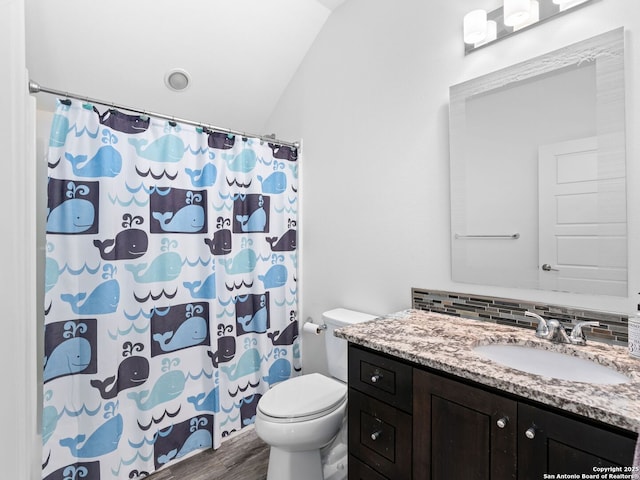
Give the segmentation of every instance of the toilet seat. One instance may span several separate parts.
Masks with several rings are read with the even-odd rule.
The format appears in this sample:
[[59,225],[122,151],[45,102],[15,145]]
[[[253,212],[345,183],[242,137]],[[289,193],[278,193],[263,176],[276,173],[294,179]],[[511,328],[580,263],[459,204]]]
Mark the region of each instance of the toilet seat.
[[262,397],[258,405],[258,411],[270,421],[276,423],[284,423],[308,421],[321,417],[335,410],[345,403],[347,398],[347,389],[345,385],[336,380],[317,373],[313,373],[289,379],[275,386]]

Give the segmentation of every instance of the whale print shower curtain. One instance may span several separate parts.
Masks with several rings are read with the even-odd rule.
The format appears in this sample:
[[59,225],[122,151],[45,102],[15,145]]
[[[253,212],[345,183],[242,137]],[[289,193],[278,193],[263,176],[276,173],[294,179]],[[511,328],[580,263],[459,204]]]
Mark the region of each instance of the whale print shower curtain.
[[90,105],[64,99],[53,117],[48,157],[46,240],[43,441],[43,479],[141,479],[156,470],[202,449],[218,447],[224,437],[253,423],[258,399],[274,384],[300,372],[296,288],[297,149],[157,119],[110,110],[101,113]]

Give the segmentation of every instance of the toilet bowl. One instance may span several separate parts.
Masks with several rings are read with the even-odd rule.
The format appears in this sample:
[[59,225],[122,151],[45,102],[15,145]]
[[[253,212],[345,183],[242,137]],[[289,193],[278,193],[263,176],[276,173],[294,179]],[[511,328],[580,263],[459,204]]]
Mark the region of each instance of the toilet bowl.
[[323,319],[327,327],[325,340],[330,377],[317,373],[312,373],[289,379],[274,386],[260,398],[256,411],[255,429],[258,436],[270,446],[270,453],[267,480],[324,480],[323,459],[330,459],[331,479],[346,478],[347,453],[345,446],[339,443],[331,455],[332,442],[346,425],[347,387],[347,342],[332,335],[335,328],[374,319],[374,315],[343,309],[336,309],[323,313]]

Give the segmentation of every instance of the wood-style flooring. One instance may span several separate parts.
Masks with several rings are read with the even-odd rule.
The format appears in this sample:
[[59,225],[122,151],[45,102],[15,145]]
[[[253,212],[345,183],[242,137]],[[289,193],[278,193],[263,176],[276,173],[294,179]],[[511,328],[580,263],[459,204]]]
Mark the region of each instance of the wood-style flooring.
[[218,450],[208,450],[193,456],[155,473],[146,478],[150,480],[266,480],[269,452],[269,448],[255,433],[255,429],[251,428],[224,442]]

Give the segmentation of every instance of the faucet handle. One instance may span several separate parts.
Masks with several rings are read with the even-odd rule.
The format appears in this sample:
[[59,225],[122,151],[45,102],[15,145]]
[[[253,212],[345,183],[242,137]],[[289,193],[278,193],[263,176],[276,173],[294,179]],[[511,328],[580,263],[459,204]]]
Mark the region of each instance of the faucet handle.
[[585,322],[580,322],[574,326],[569,337],[572,344],[579,345],[586,345],[586,338],[582,329],[587,326],[600,326],[600,323],[597,321],[583,321]]
[[536,331],[536,336],[541,337],[545,337],[549,335],[549,328],[546,320],[541,316],[535,313],[529,311],[525,311],[524,313],[526,317],[527,316],[535,318],[538,320]]

